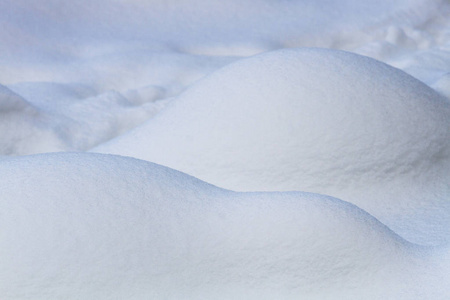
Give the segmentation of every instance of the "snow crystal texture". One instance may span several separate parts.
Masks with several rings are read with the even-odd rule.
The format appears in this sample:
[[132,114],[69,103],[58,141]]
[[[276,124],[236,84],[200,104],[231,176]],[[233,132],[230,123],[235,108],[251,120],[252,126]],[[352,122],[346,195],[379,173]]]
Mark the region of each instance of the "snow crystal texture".
[[168,168],[129,158],[96,154],[48,154],[4,161],[0,167],[2,197],[0,226],[3,230],[0,242],[0,293],[9,299],[25,298],[78,299],[120,298],[127,299],[173,299],[188,298],[231,299],[244,294],[251,298],[268,299],[275,297],[290,299],[302,295],[311,299],[334,299],[340,295],[352,298],[381,299],[407,295],[411,299],[424,293],[440,298],[450,295],[440,279],[449,277],[441,268],[434,268],[440,253],[408,243],[370,215],[354,206],[334,198],[306,193],[237,193],[220,189]]
[[4,0],[0,2],[0,236],[0,299],[342,299],[449,300],[450,296],[450,6],[449,0],[308,0],[294,1],[246,0],[114,0],[33,0]]
[[[214,73],[190,88],[175,99],[169,107],[155,118],[131,132],[94,150],[102,152],[131,156],[151,161],[177,169],[224,188],[243,191],[283,191],[298,190],[333,195],[359,205],[389,225],[398,229],[408,227],[407,237],[420,243],[437,243],[450,236],[448,200],[450,173],[450,105],[443,97],[426,85],[400,70],[394,68],[373,59],[342,51],[309,48],[274,51],[238,61]],[[423,219],[428,219],[428,211],[436,208],[435,202],[441,210],[443,204],[447,208],[434,217],[433,232],[442,231],[433,237],[421,224]],[[411,213],[419,207],[423,210],[411,220],[397,217],[398,211],[406,207]],[[423,207],[424,191],[430,203]]]

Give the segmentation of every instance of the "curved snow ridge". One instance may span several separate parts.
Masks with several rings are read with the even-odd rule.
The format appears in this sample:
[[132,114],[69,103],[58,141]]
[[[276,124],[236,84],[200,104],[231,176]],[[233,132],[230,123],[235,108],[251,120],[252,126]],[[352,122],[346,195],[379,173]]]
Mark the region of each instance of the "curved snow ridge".
[[[302,48],[274,51],[244,59],[225,67],[202,80],[175,99],[171,105],[152,120],[119,138],[99,147],[93,151],[131,156],[161,164],[187,173],[224,188],[242,191],[280,191],[297,190],[327,194],[355,203],[416,242],[436,244],[447,237],[450,221],[446,210],[439,216],[434,216],[434,209],[447,205],[450,156],[450,105],[443,97],[426,85],[400,70],[370,58],[342,51],[313,48]],[[429,231],[422,232],[420,213],[411,211],[422,206],[423,198],[430,202],[433,212],[428,214],[425,222],[438,218],[437,225],[443,232],[431,240]]]
[[130,158],[97,154],[75,154],[63,153],[38,155],[5,160],[0,165],[1,189],[0,211],[5,212],[0,219],[0,228],[4,229],[0,237],[0,294],[8,299],[31,298],[97,299],[124,298],[161,298],[170,299],[191,298],[228,299],[235,297],[293,299],[326,299],[341,296],[347,299],[373,299],[422,299],[418,295],[434,299],[449,297],[447,274],[433,259],[433,249],[416,246],[403,240],[370,215],[350,204],[331,197],[299,192],[279,193],[236,193],[217,188],[180,172],[151,163]]
[[[245,59],[221,69],[192,87],[178,97],[170,107],[148,123],[98,150],[141,158],[173,167],[226,188],[241,190],[272,190],[276,188],[284,190],[315,187],[345,185],[336,181],[337,174],[345,181],[357,177],[359,182],[389,180],[401,174],[415,174],[440,161],[436,158],[449,157],[449,143],[450,107],[443,98],[426,85],[401,71],[369,58],[341,51],[312,48],[275,51]],[[221,173],[220,166],[225,163],[235,169],[236,177]],[[279,176],[280,169],[291,176],[288,180]],[[143,137],[152,143],[142,143],[138,137]],[[261,171],[267,169],[273,173],[261,175]]]

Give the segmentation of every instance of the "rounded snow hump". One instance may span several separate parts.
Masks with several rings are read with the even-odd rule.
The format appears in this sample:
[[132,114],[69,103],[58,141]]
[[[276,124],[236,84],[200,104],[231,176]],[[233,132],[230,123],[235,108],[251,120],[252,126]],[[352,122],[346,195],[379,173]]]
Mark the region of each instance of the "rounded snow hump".
[[171,169],[131,158],[87,153],[58,153],[11,158],[0,165],[1,189],[0,211],[5,212],[0,219],[0,295],[8,299],[236,299],[244,295],[246,299],[422,299],[448,299],[448,248],[443,257],[432,247],[419,247],[403,240],[370,215],[355,206],[331,197],[305,193],[239,193],[223,190]]
[[240,191],[281,191],[296,190],[328,194],[357,204],[396,228],[399,221],[383,215],[399,206],[415,207],[414,198],[441,202],[448,191],[448,171],[450,147],[450,105],[445,99],[425,84],[400,70],[370,58],[343,51],[313,48],[300,48],[269,52],[238,61],[225,67],[202,80],[179,96],[165,111],[142,126],[94,150],[96,151],[131,156],[151,161],[177,169],[224,188]]

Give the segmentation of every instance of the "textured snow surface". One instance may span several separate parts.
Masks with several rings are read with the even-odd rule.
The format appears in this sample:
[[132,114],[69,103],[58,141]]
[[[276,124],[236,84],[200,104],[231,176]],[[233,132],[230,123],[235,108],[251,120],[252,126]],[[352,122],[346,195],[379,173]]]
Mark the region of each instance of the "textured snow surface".
[[450,299],[450,2],[446,0],[280,0],[153,0],[149,1],[129,0],[5,0],[0,2],[0,257],[0,299]]
[[[428,231],[422,232],[421,218],[415,215],[411,221],[397,217],[398,209],[415,211],[420,205],[420,214],[426,215],[429,209],[434,210],[436,203],[445,204],[449,193],[450,167],[450,104],[428,86],[399,70],[369,58],[341,51],[307,48],[274,51],[238,61],[211,75],[181,94],[165,111],[135,130],[95,150],[145,159],[177,169],[224,188],[243,191],[281,191],[298,190],[333,195],[361,206],[391,226],[404,228],[406,222],[421,222],[410,232],[419,239],[432,239]],[[450,237],[450,210],[442,210],[442,231],[437,239]],[[427,197],[427,206],[423,208],[422,197]]]
[[355,206],[331,197],[298,192],[282,193],[240,193],[223,190],[168,168],[130,158],[97,154],[47,154],[7,160],[0,165],[2,200],[0,226],[2,230],[0,265],[0,292],[5,298],[76,299],[120,298],[165,299],[227,299],[239,297],[243,294],[259,299],[282,298],[335,299],[342,296],[348,299],[392,299],[400,297],[407,299],[421,299],[423,295],[437,299],[449,298],[447,263],[441,249],[424,248],[408,243],[370,215]]

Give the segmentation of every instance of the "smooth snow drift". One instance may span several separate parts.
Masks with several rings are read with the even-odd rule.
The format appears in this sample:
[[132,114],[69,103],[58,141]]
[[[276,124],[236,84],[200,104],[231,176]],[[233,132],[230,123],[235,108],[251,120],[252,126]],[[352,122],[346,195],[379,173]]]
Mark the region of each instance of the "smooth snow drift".
[[[0,300],[45,299],[377,299],[450,300],[450,0],[250,0],[76,0],[4,0],[0,2],[0,242]],[[94,152],[128,155],[135,158],[100,154]]]
[[49,154],[6,160],[0,166],[2,198],[0,202],[2,232],[0,242],[0,294],[6,299],[97,299],[101,298],[144,299],[232,299],[245,294],[247,299],[337,299],[444,299],[450,296],[446,257],[436,250],[418,247],[403,240],[367,213],[352,205],[330,197],[304,193],[238,193],[219,189],[177,171],[135,159],[95,154]]
[[[409,232],[401,231],[409,238],[422,243],[435,243],[450,236],[450,210],[446,209],[432,217],[441,231],[437,236],[430,236],[430,231],[423,227],[423,218],[428,218],[428,211],[450,207],[448,203],[450,172],[450,106],[443,97],[424,84],[401,71],[369,58],[342,51],[306,48],[275,51],[241,60],[216,72],[181,94],[169,107],[155,118],[130,133],[99,147],[95,151],[131,156],[165,165],[187,173],[224,188],[243,191],[281,191],[298,190],[332,195],[354,203],[364,208],[394,228],[410,227]],[[415,214],[412,220],[397,216],[403,209]],[[418,222],[417,227],[409,222]],[[421,211],[414,211],[420,206]]]

